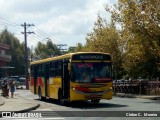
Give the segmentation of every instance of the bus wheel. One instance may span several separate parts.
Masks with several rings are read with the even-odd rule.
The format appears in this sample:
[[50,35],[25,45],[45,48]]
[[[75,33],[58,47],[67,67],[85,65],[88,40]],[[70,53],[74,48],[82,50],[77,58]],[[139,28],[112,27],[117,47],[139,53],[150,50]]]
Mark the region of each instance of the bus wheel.
[[90,101],[94,104],[98,104],[100,102],[99,98],[98,100],[92,100]]
[[65,105],[65,101],[64,101],[62,96],[62,92],[63,91],[59,90],[58,95],[58,100],[60,105]]
[[38,90],[39,100],[44,100],[46,98],[42,96],[42,93],[40,87]]

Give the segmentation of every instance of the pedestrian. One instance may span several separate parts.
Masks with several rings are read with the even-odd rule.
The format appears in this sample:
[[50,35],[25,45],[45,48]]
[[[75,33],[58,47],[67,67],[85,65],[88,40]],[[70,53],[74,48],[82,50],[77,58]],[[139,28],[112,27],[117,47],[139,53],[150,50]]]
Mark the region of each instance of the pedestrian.
[[9,91],[10,87],[9,86],[9,82],[7,80],[7,89],[6,92],[8,98],[9,96]]
[[11,80],[10,85],[10,90],[12,99],[13,98],[15,90],[15,84],[14,80]]
[[7,85],[8,87],[7,80],[5,78],[2,84],[3,97],[7,97],[8,96],[7,91]]

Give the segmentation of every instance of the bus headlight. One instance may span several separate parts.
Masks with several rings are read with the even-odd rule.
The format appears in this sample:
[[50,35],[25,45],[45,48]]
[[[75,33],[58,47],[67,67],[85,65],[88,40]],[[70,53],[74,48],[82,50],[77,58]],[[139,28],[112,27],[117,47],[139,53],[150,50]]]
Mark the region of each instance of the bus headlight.
[[75,91],[75,88],[73,86],[72,90]]

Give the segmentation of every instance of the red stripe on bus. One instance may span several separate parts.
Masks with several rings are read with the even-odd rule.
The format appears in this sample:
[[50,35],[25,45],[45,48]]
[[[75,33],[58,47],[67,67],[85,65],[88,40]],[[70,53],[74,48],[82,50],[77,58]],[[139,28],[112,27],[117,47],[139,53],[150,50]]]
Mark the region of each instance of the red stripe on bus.
[[30,83],[32,87],[34,84],[34,78],[31,78],[31,83]]
[[40,77],[38,77],[37,83],[38,81],[38,86],[43,86],[42,78]]

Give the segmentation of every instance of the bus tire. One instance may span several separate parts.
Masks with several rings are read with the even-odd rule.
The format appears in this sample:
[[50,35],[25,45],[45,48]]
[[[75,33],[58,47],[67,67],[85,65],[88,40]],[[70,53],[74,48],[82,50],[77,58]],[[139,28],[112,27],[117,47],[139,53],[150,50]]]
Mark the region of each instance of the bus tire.
[[100,100],[101,99],[96,99],[98,100],[92,100],[90,101],[94,104],[99,104]]
[[64,106],[65,104],[65,102],[63,98],[62,91],[63,90],[59,89],[58,94],[58,100],[60,105]]
[[38,91],[39,100],[44,100],[46,98],[42,96],[41,88],[39,88]]

